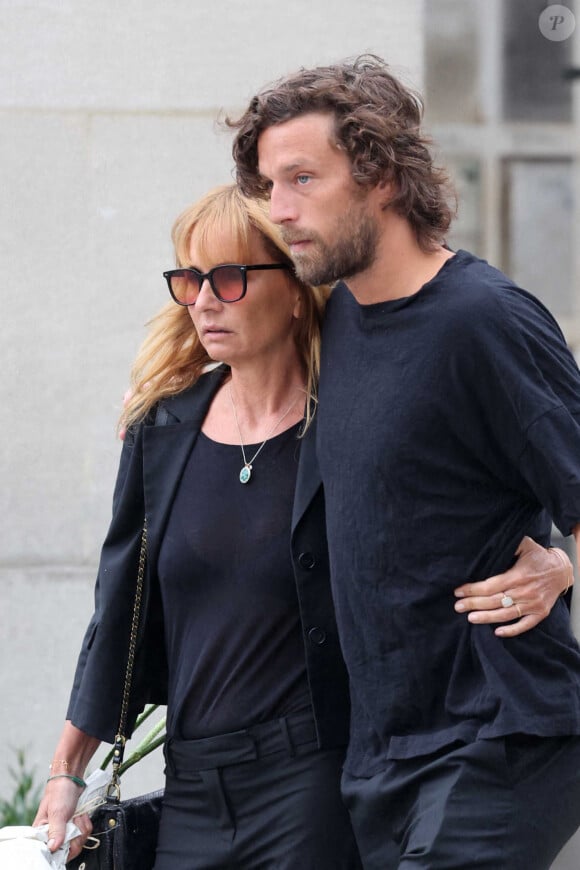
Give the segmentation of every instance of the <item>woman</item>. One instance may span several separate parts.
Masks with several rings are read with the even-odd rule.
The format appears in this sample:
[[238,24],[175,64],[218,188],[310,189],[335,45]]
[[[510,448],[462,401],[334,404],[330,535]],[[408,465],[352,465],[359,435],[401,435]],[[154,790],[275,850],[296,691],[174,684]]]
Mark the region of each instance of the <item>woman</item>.
[[[314,417],[320,318],[327,290],[309,287],[296,280],[286,248],[260,205],[244,199],[233,185],[214,190],[178,218],[173,233],[178,268],[165,274],[174,300],[159,314],[133,368],[133,393],[121,421],[128,426],[115,493],[112,523],[103,549],[96,590],[96,608],[81,652],[67,718],[37,820],[45,819],[58,802],[71,817],[80,790],[70,776],[81,777],[100,740],[112,741],[117,727],[143,517],[148,522],[148,571],[143,607],[143,633],[138,645],[130,720],[147,701],[167,703],[166,786],[155,870],[226,867],[353,868],[360,866],[348,819],[339,796],[339,778],[348,725],[347,687],[332,614],[324,533],[324,504],[314,456]],[[226,363],[204,374],[213,359]],[[88,819],[79,819],[81,830],[88,835]],[[208,755],[218,750],[219,766]],[[55,849],[61,838],[51,833]]]

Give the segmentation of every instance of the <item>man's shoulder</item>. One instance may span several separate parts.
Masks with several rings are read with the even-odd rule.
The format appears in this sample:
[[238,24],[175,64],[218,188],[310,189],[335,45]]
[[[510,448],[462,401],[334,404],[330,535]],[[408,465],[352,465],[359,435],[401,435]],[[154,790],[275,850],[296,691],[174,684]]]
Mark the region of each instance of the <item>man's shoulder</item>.
[[461,315],[467,315],[476,328],[500,322],[505,325],[514,319],[529,323],[535,320],[555,322],[553,317],[543,303],[531,293],[517,285],[512,279],[486,261],[466,251],[458,251],[454,258],[449,261],[450,267],[447,273],[441,275],[439,291],[439,300],[442,308]]
[[441,344],[468,359],[479,360],[485,357],[497,359],[522,355],[527,358],[531,352],[534,357],[549,359],[556,353],[561,360],[569,356],[565,339],[557,322],[551,313],[537,297],[519,286],[503,273],[486,262],[466,253],[461,252],[450,282],[442,282],[436,300],[437,304],[432,306],[432,329]]
[[464,250],[459,250],[445,265],[433,282],[436,287],[444,292],[445,297],[459,304],[471,305],[481,303],[488,303],[495,298],[502,298],[507,293],[520,290],[516,284],[502,272],[484,260]]

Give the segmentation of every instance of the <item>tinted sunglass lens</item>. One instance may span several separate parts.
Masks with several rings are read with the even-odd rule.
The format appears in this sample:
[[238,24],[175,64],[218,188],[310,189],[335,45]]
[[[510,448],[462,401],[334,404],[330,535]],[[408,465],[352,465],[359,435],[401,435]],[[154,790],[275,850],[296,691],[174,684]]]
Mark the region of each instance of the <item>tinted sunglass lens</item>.
[[200,288],[200,284],[198,276],[193,272],[189,270],[181,270],[173,273],[171,277],[171,288],[175,298],[182,304],[186,305],[190,305],[195,303],[199,294]]
[[226,265],[217,267],[213,270],[213,284],[218,297],[224,301],[229,302],[238,300],[242,297],[244,288],[243,272],[239,267]]

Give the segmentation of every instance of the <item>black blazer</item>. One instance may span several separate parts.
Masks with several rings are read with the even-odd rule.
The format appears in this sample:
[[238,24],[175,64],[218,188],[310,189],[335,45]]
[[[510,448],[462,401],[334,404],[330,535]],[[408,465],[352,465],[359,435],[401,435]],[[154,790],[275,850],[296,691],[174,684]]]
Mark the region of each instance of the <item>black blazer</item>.
[[[131,734],[137,715],[146,703],[167,703],[167,669],[161,600],[156,567],[161,541],[180,478],[210,404],[227,370],[223,365],[202,376],[192,388],[161,402],[154,415],[128,433],[123,447],[113,501],[112,520],[102,550],[95,590],[95,611],[87,629],[77,665],[67,716],[82,731],[112,743],[119,723],[143,520],[147,515],[148,533],[147,567],[126,735]],[[309,685],[320,747],[340,746],[347,743],[349,708],[347,677],[340,650],[330,590],[323,491],[315,451],[315,418],[302,440],[293,511],[290,545],[302,623]]]

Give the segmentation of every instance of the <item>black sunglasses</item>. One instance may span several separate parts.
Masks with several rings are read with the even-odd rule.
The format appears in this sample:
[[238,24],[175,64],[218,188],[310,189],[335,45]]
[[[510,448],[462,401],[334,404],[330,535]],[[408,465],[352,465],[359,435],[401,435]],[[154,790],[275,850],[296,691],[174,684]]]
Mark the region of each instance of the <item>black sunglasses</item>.
[[257,270],[291,269],[289,264],[278,263],[274,264],[243,265],[239,264],[224,264],[216,266],[205,273],[191,267],[170,270],[163,273],[168,285],[170,294],[176,303],[183,306],[190,306],[195,304],[200,293],[203,282],[207,279],[214,294],[222,303],[229,303],[239,301],[245,296],[247,289],[247,272]]

